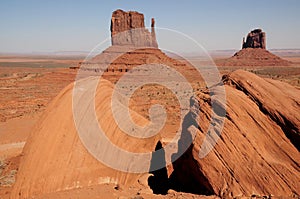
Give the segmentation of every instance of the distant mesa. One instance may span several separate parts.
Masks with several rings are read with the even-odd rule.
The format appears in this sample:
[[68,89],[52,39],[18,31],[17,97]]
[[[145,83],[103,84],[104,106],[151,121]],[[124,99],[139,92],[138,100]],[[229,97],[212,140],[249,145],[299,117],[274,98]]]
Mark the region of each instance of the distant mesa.
[[114,11],[112,15],[111,22],[111,37],[112,45],[129,45],[137,47],[149,47],[158,48],[158,44],[157,44],[155,31],[154,26],[155,28],[155,21],[152,17],[151,24],[151,33],[145,28],[144,19],[144,15],[138,12],[134,11],[125,12],[125,11],[119,9]]
[[266,33],[261,30],[263,29],[254,29],[247,35],[246,40],[243,37],[242,48],[239,52],[238,52],[234,54],[234,56],[224,60],[220,60],[216,61],[216,64],[220,66],[288,66],[292,63],[279,57],[271,53],[267,50],[266,49]]

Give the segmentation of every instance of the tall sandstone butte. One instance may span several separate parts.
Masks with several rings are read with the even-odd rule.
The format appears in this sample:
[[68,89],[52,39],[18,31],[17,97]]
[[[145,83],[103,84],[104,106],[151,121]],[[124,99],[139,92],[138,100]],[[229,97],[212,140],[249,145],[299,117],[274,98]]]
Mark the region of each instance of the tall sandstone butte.
[[243,43],[242,48],[259,48],[266,49],[266,33],[261,30],[262,29],[254,29],[247,35],[246,42],[244,37],[243,39]]
[[266,49],[266,33],[261,30],[263,29],[255,29],[248,33],[246,40],[243,37],[242,49],[234,54],[233,56],[227,59],[222,60],[218,60],[217,59],[216,64],[220,66],[289,66],[293,63],[291,62],[283,59],[273,54]]
[[159,48],[156,39],[155,30],[154,25],[155,27],[155,21],[152,17],[151,26],[151,33],[145,28],[144,19],[144,15],[140,13],[133,11],[126,12],[120,9],[113,12],[111,22],[111,33],[112,45],[118,45],[122,46],[126,45],[138,47],[148,47]]

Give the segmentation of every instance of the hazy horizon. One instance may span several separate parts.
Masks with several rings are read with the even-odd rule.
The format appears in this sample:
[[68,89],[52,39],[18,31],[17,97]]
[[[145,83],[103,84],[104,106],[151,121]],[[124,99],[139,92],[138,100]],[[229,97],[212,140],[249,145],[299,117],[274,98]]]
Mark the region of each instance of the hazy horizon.
[[[300,1],[296,0],[278,1],[267,0],[265,1],[250,1],[239,0],[235,0],[228,2],[213,0],[215,1],[200,1],[196,0],[187,2],[161,1],[142,2],[137,0],[117,2],[85,1],[49,1],[45,2],[33,0],[22,1],[14,0],[11,1],[1,2],[0,13],[1,28],[2,32],[0,38],[0,53],[7,53],[62,52],[91,51],[97,44],[110,37],[110,20],[112,11],[117,9],[130,10],[134,10],[144,14],[146,27],[150,25],[150,18],[155,17],[157,28],[165,28],[174,30],[185,34],[194,39],[208,51],[219,50],[233,50],[241,48],[242,38],[246,36],[248,32],[255,28],[262,28],[267,34],[267,49],[300,49],[300,21]],[[169,48],[173,45],[173,41],[166,36],[158,33],[158,42]],[[182,51],[190,50],[190,46],[186,46]]]

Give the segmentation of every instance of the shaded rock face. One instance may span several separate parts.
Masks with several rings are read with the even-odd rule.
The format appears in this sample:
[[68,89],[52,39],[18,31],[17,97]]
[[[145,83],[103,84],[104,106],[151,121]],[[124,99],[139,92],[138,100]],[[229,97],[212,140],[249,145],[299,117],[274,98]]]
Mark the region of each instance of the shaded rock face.
[[[300,104],[300,94],[299,90],[287,84],[277,81],[261,78],[249,72],[238,70],[222,78],[225,84],[227,102],[225,124],[221,136],[213,150],[205,157],[201,159],[198,155],[210,123],[211,109],[211,100],[216,99],[202,92],[198,93],[191,104],[191,110],[184,122],[195,120],[187,124],[183,124],[181,137],[178,144],[179,150],[181,145],[187,142],[186,140],[194,138],[190,147],[173,165],[174,170],[171,176],[171,184],[175,190],[206,194],[215,194],[223,198],[232,198],[238,196],[249,196],[254,195],[267,196],[271,195],[288,197],[299,196],[299,166],[300,162],[299,153],[299,132],[300,116],[299,112]],[[198,108],[199,112],[194,110]]]
[[266,49],[266,33],[264,32],[260,29],[256,29],[252,31],[247,35],[246,42],[244,37],[243,39],[243,43],[242,48],[259,48]]
[[[160,163],[158,162],[163,162],[165,166],[166,165],[165,156],[165,152],[163,149],[161,142],[159,141],[156,146],[155,149],[155,151],[160,151],[157,153],[153,153],[152,156],[150,168],[150,171],[149,173],[153,175],[148,178],[148,184],[151,189],[152,189],[154,194],[167,194],[169,187],[168,182],[168,178],[167,169],[168,168],[164,167],[158,170],[155,170],[152,168],[157,168],[156,164]],[[151,171],[151,170],[153,170],[155,171]]]
[[113,12],[111,20],[111,35],[112,45],[129,45],[137,47],[150,47],[157,48],[158,46],[156,39],[155,30],[154,28],[156,20],[152,19],[151,24],[151,33],[145,28],[144,19],[144,15],[140,13],[132,11],[126,12],[122,10],[117,10]]
[[[199,107],[197,102],[191,105],[191,109],[196,108],[190,111],[185,117],[183,123],[181,136],[178,142],[178,153],[172,154],[173,168],[174,170],[170,176],[169,181],[169,185],[171,189],[181,192],[186,192],[195,194],[206,195],[214,195],[214,191],[212,186],[208,179],[201,170],[197,161],[194,161],[193,154],[193,150],[194,144],[188,147],[189,143],[193,143],[192,138],[193,140],[193,133],[189,131],[189,126],[198,126],[194,118],[195,114],[198,114]],[[181,154],[187,147],[187,149],[182,156],[178,157],[178,154]],[[192,121],[194,123],[189,123]]]

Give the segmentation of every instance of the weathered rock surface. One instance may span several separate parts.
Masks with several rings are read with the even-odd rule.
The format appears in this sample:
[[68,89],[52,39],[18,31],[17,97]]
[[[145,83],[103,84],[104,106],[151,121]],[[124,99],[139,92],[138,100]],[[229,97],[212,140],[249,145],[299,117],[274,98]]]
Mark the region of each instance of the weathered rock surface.
[[138,47],[151,47],[156,48],[158,47],[156,39],[155,30],[155,22],[152,18],[151,25],[151,33],[145,28],[144,21],[144,15],[140,13],[132,11],[126,12],[122,10],[117,10],[113,12],[111,22],[111,33],[112,45],[130,45]]
[[290,140],[295,146],[299,151],[300,147],[300,112],[298,111],[300,106],[300,93],[298,89],[288,84],[270,79],[263,79],[251,73],[243,71],[238,71],[224,77],[224,82],[242,91],[250,98],[255,102],[262,112],[272,119],[283,131]]
[[[300,91],[297,89],[287,84],[272,80],[260,78],[253,74],[242,70],[237,70],[224,78],[227,99],[226,108],[227,112],[223,131],[214,149],[203,159],[199,159],[199,152],[210,122],[211,105],[209,95],[204,93],[199,93],[196,98],[198,102],[194,106],[200,106],[200,112],[196,111],[190,113],[198,116],[194,122],[199,125],[198,130],[193,124],[184,126],[181,140],[178,144],[184,144],[187,138],[191,139],[192,135],[196,135],[192,145],[182,157],[174,163],[174,171],[171,177],[171,181],[175,189],[197,193],[204,193],[215,194],[223,198],[228,198],[238,196],[249,196],[254,195],[267,196],[272,195],[290,197],[300,194],[299,176],[300,172],[299,165],[300,161],[298,148],[299,146],[299,133],[300,115],[298,110],[300,109]],[[219,126],[217,122],[214,126]]]
[[[48,193],[77,188],[107,183],[117,183],[121,185],[131,185],[136,183],[143,174],[128,173],[115,170],[95,159],[87,150],[82,143],[77,133],[74,121],[72,106],[72,97],[74,84],[70,84],[51,102],[38,124],[26,143],[23,153],[16,182],[12,191],[11,198],[27,198]],[[159,135],[138,141],[139,139],[128,135],[122,132],[118,127],[112,115],[111,104],[111,98],[113,90],[111,82],[102,79],[101,86],[97,90],[95,98],[95,111],[102,128],[111,142],[125,150],[138,153],[145,152],[154,151]],[[147,124],[149,121],[132,111],[132,117],[135,122],[140,125]],[[115,155],[110,158],[116,158],[122,162],[125,157]],[[89,86],[89,79],[83,81],[84,85]],[[113,156],[107,149],[102,149],[106,151],[108,157]],[[88,117],[84,112],[82,117]],[[74,105],[78,107],[83,106],[80,104]],[[136,165],[127,165],[129,168]],[[87,99],[82,96],[82,101]],[[94,103],[93,99],[90,103]],[[81,125],[77,123],[77,127]],[[83,96],[87,93],[82,93]]]
[[266,49],[266,33],[264,32],[260,29],[256,29],[247,34],[246,42],[244,37],[243,39],[243,43],[242,48],[259,48]]

